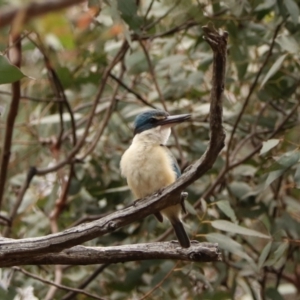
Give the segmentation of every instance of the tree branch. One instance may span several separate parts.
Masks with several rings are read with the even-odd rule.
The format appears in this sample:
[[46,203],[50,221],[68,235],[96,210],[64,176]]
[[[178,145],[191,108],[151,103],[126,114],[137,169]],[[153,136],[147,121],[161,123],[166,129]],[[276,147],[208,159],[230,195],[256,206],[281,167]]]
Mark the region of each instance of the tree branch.
[[24,23],[35,17],[51,12],[59,10],[84,2],[84,0],[49,0],[51,1],[37,2],[33,2],[27,5],[20,8],[11,7],[4,9],[0,14],[0,28],[5,26],[11,24],[14,19],[19,15],[22,15]]
[[221,254],[219,251],[218,245],[213,243],[200,243],[193,240],[190,248],[181,248],[177,241],[170,241],[172,242],[149,243],[125,245],[120,246],[102,247],[94,247],[76,246],[58,253],[39,254],[29,257],[24,257],[20,256],[16,257],[11,257],[0,261],[0,267],[9,267],[17,265],[40,265],[44,264],[51,265],[55,264],[66,265],[76,265],[105,264],[134,261],[157,259],[168,259],[198,262],[204,262],[221,261]]
[[0,260],[12,257],[16,258],[20,256],[25,257],[33,256],[37,254],[58,252],[63,250],[90,240],[92,239],[114,231],[133,222],[141,219],[171,205],[179,204],[181,200],[181,195],[176,192],[178,190],[170,190],[171,186],[161,192],[142,199],[121,210],[112,213],[98,220],[88,223],[79,225],[60,232],[41,237],[20,239],[19,240],[0,238]]
[[[0,211],[1,209],[1,205],[3,201],[7,171],[9,163],[11,151],[11,147],[14,127],[15,120],[17,116],[20,99],[20,88],[21,86],[20,81],[15,81],[17,82],[12,83],[12,98],[6,122],[6,129],[2,151],[0,167]],[[15,34],[11,29],[10,38],[10,44],[9,57],[11,61],[16,67],[20,68],[21,64],[22,57],[21,48],[21,39],[19,34]],[[1,15],[0,18],[1,21]]]
[[73,288],[71,288],[67,286],[55,283],[55,282],[48,280],[27,271],[19,267],[13,267],[13,269],[20,272],[29,277],[37,280],[46,284],[48,284],[56,287],[63,290],[72,292],[82,294],[89,297],[89,298],[101,300],[106,300],[103,298],[98,296],[87,292],[81,289]]

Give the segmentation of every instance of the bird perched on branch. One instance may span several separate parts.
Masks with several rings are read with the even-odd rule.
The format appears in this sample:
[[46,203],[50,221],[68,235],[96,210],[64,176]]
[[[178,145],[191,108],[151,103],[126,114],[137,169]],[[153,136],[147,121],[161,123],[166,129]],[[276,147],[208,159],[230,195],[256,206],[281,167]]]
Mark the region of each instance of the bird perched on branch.
[[[148,196],[157,191],[173,183],[182,174],[176,160],[165,145],[171,133],[171,127],[186,120],[190,119],[190,114],[175,115],[171,116],[165,111],[155,109],[147,111],[138,115],[135,120],[134,125],[134,137],[132,143],[123,155],[120,164],[122,175],[127,178],[128,184],[133,193],[138,199]],[[174,229],[176,235],[181,246],[185,248],[190,247],[190,241],[187,235],[181,220],[182,204],[176,204],[168,207],[155,214],[158,220],[162,222],[164,215],[169,219]]]

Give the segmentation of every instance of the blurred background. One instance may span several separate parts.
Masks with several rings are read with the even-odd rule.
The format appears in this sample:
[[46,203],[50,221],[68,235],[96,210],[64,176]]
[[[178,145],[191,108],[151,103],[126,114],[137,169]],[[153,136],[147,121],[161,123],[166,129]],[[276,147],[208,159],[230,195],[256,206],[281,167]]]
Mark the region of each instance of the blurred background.
[[[104,299],[245,299],[299,299],[300,287],[300,225],[299,103],[300,97],[300,43],[299,0],[240,1],[152,0],[90,0],[66,9],[32,18],[24,26],[17,17],[7,26],[0,29],[0,65],[3,71],[0,77],[0,132],[2,159],[0,167],[8,169],[1,181],[6,183],[1,196],[1,231],[4,237],[19,238],[44,236],[100,217],[130,204],[134,199],[120,173],[119,164],[121,156],[131,143],[133,120],[137,114],[151,108],[166,109],[170,114],[192,113],[192,121],[177,126],[168,144],[183,170],[202,156],[209,142],[209,112],[213,53],[203,38],[202,26],[209,24],[229,32],[227,70],[224,97],[224,126],[226,134],[226,145],[212,169],[188,188],[186,228],[191,238],[203,242],[218,242],[223,254],[223,263],[195,263],[167,260],[155,260],[100,266],[25,266],[27,272],[72,288],[81,288]],[[87,295],[68,292],[51,286],[15,270],[0,269],[0,294],[2,299],[94,299]],[[90,246],[106,246],[149,242],[175,239],[169,223],[158,223],[152,215],[113,233],[86,243]],[[13,129],[10,159],[6,168],[3,156],[8,129],[7,120],[18,88],[21,94]],[[9,34],[13,37],[15,45],[21,43],[17,51],[22,54],[20,70],[10,64],[7,55],[14,61],[13,46],[9,46]],[[29,5],[31,1],[0,1],[3,7]],[[21,79],[20,87],[13,83]]]

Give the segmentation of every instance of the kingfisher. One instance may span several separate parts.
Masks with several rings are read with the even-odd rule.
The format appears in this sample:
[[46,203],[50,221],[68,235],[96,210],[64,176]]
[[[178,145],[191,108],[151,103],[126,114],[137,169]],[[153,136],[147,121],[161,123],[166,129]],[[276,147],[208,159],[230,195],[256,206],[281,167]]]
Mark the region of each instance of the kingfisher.
[[[162,110],[154,109],[139,114],[135,119],[134,124],[134,137],[130,146],[125,152],[121,159],[120,166],[122,176],[126,177],[128,185],[136,198],[140,199],[150,195],[171,184],[182,174],[175,158],[166,146],[168,140],[171,133],[171,127],[177,124],[190,119],[190,114],[171,115],[167,112]],[[190,248],[190,240],[185,230],[181,219],[183,204],[177,204],[168,207],[154,214],[161,223],[164,215],[171,223],[181,247],[186,248]]]

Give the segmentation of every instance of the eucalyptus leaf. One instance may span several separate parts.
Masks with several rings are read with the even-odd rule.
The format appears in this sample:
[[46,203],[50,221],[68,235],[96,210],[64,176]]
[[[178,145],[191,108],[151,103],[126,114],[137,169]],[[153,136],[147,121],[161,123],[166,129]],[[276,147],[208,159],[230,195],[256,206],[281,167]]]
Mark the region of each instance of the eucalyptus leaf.
[[11,83],[15,82],[25,77],[27,76],[23,73],[22,73],[20,69],[10,63],[10,62],[5,56],[1,55],[0,56],[0,84],[4,84]]
[[230,205],[229,201],[225,200],[220,200],[222,201],[217,201],[216,204],[218,207],[226,216],[230,218],[233,223],[237,222],[237,219],[234,211]]
[[298,165],[295,172],[294,179],[294,180],[296,184],[297,188],[300,188],[300,165]]
[[259,269],[261,269],[267,258],[270,252],[272,245],[272,241],[271,241],[269,242],[268,242],[262,251],[259,257],[258,264]]
[[299,4],[298,4],[293,0],[285,0],[284,3],[288,11],[291,16],[291,18],[294,24],[297,25],[299,22]]
[[273,254],[270,259],[268,259],[265,263],[266,266],[272,266],[276,264],[282,257],[284,253],[288,248],[289,247],[289,243],[288,242],[284,242],[279,245],[279,246]]
[[260,88],[262,88],[269,79],[279,70],[281,66],[287,55],[288,54],[283,54],[285,55],[282,55],[277,59],[268,72],[262,82]]
[[211,224],[214,228],[224,231],[232,233],[250,236],[253,236],[266,239],[270,239],[270,236],[266,235],[251,229],[246,228],[228,221],[224,220],[215,220],[217,221],[212,221]]
[[263,145],[260,151],[260,155],[262,155],[266,153],[279,144],[280,140],[278,139],[270,139],[270,140],[263,142]]

